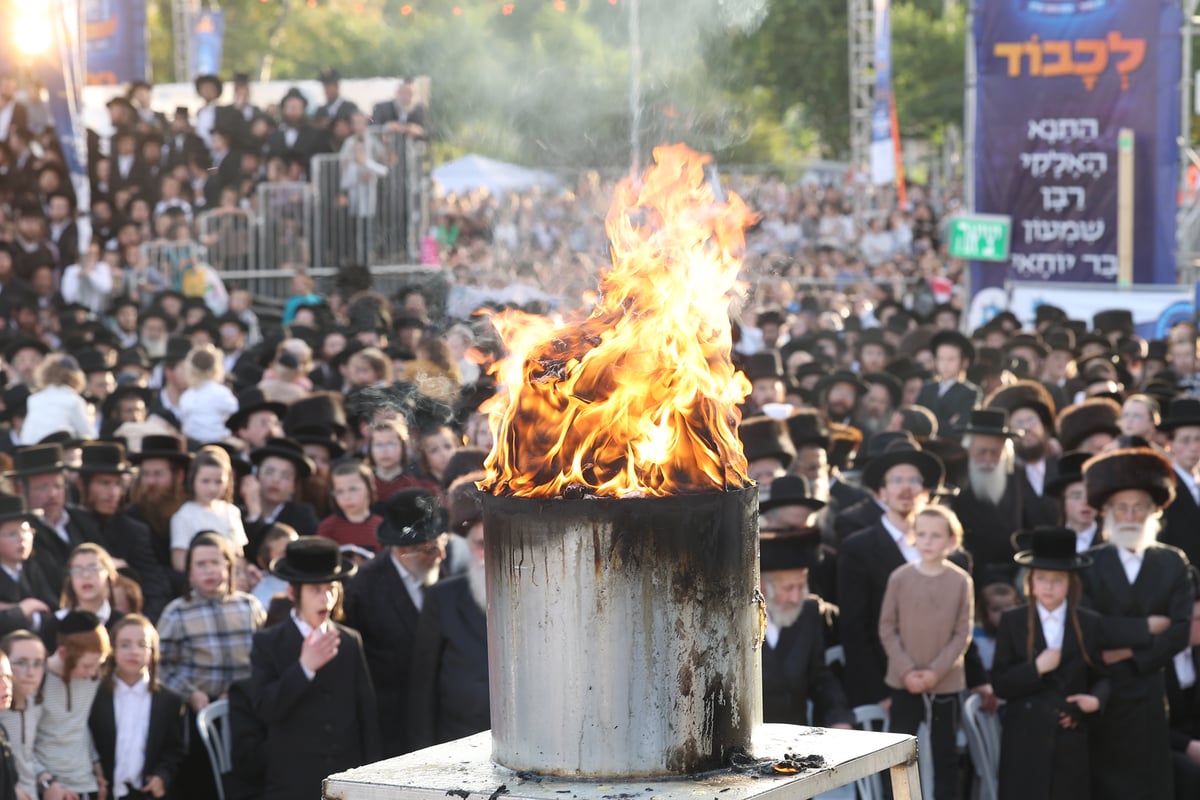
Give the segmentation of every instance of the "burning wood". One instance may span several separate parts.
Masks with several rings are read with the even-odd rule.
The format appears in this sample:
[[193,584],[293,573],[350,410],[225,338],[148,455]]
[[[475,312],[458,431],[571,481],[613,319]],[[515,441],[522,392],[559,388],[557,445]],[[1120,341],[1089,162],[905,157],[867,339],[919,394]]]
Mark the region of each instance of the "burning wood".
[[499,367],[499,381],[505,389],[489,407],[496,444],[486,463],[488,476],[480,487],[491,494],[530,497],[653,497],[739,489],[748,486],[747,465],[736,432],[740,417],[737,406],[750,391],[749,382],[732,368],[728,297],[740,269],[745,230],[754,216],[735,194],[718,204],[703,172],[710,158],[678,145],[655,149],[656,164],[647,170],[639,185],[625,180],[618,188],[606,222],[614,266],[601,279],[598,301],[589,319],[557,327],[543,318],[508,312],[493,320],[511,355]]

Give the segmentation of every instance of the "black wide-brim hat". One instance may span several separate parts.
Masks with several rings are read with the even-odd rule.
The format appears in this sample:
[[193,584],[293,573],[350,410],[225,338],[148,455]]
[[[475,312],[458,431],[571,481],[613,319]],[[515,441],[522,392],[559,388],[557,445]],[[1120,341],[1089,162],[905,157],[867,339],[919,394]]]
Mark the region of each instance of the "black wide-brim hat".
[[775,479],[769,487],[768,499],[760,501],[759,509],[760,513],[767,512],[776,508],[791,506],[802,506],[817,511],[825,507],[826,503],[813,496],[808,479],[803,476],[795,475],[786,475]]
[[816,446],[827,450],[829,446],[830,431],[824,419],[816,409],[799,409],[788,416],[783,420],[793,445],[797,449],[807,446]]
[[1077,571],[1090,567],[1093,562],[1092,557],[1076,550],[1076,532],[1068,528],[1045,526],[1016,532],[1011,537],[1013,548],[1019,551],[1013,557],[1014,562],[1026,568],[1061,571]]
[[307,479],[315,470],[315,465],[311,459],[306,456],[300,443],[294,439],[288,438],[270,438],[264,446],[256,449],[250,453],[250,459],[254,466],[260,466],[263,461],[270,457],[276,457],[289,461],[296,467],[298,480]]
[[1159,430],[1169,432],[1181,427],[1192,426],[1200,426],[1200,399],[1189,397],[1180,397],[1171,400],[1167,412],[1158,426]]
[[760,538],[760,571],[764,573],[775,571],[799,569],[812,569],[822,562],[820,535],[795,535],[773,536],[765,535]]
[[273,575],[289,583],[306,584],[339,582],[352,578],[357,571],[357,567],[352,560],[343,556],[337,543],[332,540],[316,536],[305,536],[288,543],[285,554],[271,563],[270,570]]
[[1021,435],[1006,426],[1007,413],[1003,410],[981,409],[974,409],[969,414],[967,422],[956,429],[955,433],[962,435],[971,434],[992,436],[1004,438],[1017,438]]
[[856,394],[860,397],[867,392],[868,386],[858,375],[851,371],[844,370],[836,370],[819,380],[814,389],[815,393],[820,396],[835,384],[844,383],[851,385],[855,390]]
[[898,447],[889,450],[878,456],[871,459],[863,470],[861,484],[872,491],[877,491],[883,484],[886,472],[896,465],[908,464],[917,468],[921,475],[925,488],[932,492],[942,484],[945,474],[945,468],[941,460],[933,454],[909,447]]
[[77,470],[82,475],[112,474],[117,475],[131,474],[132,470],[130,464],[126,459],[125,447],[121,444],[113,442],[84,443],[80,450],[80,465]]
[[445,514],[436,496],[430,490],[421,488],[401,489],[389,497],[380,510],[382,521],[376,531],[376,537],[382,546],[410,546],[422,544],[435,539],[447,530]]
[[5,360],[10,362],[14,360],[16,354],[25,349],[34,349],[43,357],[49,354],[51,349],[46,343],[37,338],[25,336],[17,339],[8,344],[4,351]]
[[321,427],[331,429],[338,437],[348,430],[344,404],[344,398],[340,393],[328,392],[318,392],[296,401],[289,406],[282,421],[284,430],[290,435],[296,434],[302,429]]
[[21,496],[0,492],[0,523],[16,520],[26,521],[32,523],[36,520],[36,516],[27,508],[25,499]]
[[1085,451],[1073,451],[1063,455],[1058,462],[1056,474],[1045,481],[1044,494],[1056,497],[1060,496],[1071,484],[1083,481],[1083,464],[1094,456],[1093,454]]
[[146,436],[142,439],[140,452],[129,454],[130,462],[136,465],[151,459],[163,459],[186,467],[192,461],[192,454],[186,451],[185,443],[177,436],[156,434]]
[[766,458],[776,458],[785,469],[792,463],[796,454],[785,423],[781,420],[763,416],[746,418],[738,427],[738,437],[742,444],[744,454],[748,462]]
[[1166,457],[1149,448],[1126,448],[1099,454],[1084,464],[1083,475],[1089,505],[1098,510],[1102,510],[1109,497],[1120,491],[1134,489],[1147,492],[1159,508],[1169,505],[1175,497],[1175,473],[1172,464]]
[[238,397],[239,409],[227,419],[227,426],[230,431],[235,433],[239,429],[243,428],[251,415],[260,411],[272,411],[282,422],[287,412],[287,406],[282,403],[268,400],[260,388],[252,387],[242,392]]
[[346,453],[346,449],[337,438],[336,434],[331,428],[316,425],[299,427],[292,432],[291,438],[303,445],[317,445],[327,447],[331,459],[339,459]]
[[4,477],[28,477],[45,474],[57,473],[65,470],[64,453],[62,446],[58,444],[39,444],[18,449],[13,456],[13,469],[4,473]]
[[217,88],[218,96],[223,93],[223,83],[217,75],[211,74],[204,74],[196,77],[194,81],[194,88],[198,94],[201,88],[205,83],[209,83],[213,85]]
[[957,330],[940,330],[930,338],[930,350],[936,355],[937,348],[944,344],[956,347],[967,361],[975,363],[975,347],[969,338]]

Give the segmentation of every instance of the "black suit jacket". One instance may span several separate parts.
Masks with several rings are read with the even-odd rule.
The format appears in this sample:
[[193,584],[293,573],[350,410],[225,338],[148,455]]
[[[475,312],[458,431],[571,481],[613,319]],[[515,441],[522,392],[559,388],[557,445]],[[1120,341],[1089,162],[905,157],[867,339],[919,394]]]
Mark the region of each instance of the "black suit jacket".
[[411,723],[411,745],[418,749],[475,734],[490,727],[490,716],[486,614],[473,599],[467,576],[456,576],[429,588],[418,621],[410,670],[408,712]]
[[294,144],[288,147],[284,129],[280,129],[271,134],[267,141],[266,148],[266,155],[268,159],[275,157],[285,157],[291,153],[297,153],[303,158],[305,171],[310,169],[309,161],[315,154],[329,152],[328,141],[320,130],[305,125],[298,128],[298,132]]
[[975,568],[974,577],[980,588],[992,582],[1011,582],[1018,569],[1012,559],[1015,554],[1011,540],[1013,532],[1020,530],[1029,530],[1040,525],[1053,525],[1057,523],[1057,512],[1050,514],[1042,499],[1034,495],[1021,467],[1009,477],[1006,489],[999,504],[994,505],[976,496],[968,484],[949,504],[962,524],[964,531],[963,546],[971,555]]
[[375,695],[364,658],[362,640],[357,632],[339,624],[340,643],[337,655],[309,680],[299,663],[303,638],[294,621],[290,619],[255,634],[252,649],[251,693],[257,714],[267,727],[265,800],[297,800],[322,798],[322,780],[333,773],[375,761],[381,754]]
[[66,562],[75,547],[86,542],[94,542],[98,540],[98,528],[90,515],[77,509],[67,507],[69,519],[66,527],[69,541],[64,541],[55,530],[40,519],[34,523],[35,538],[32,560],[36,562],[53,590],[61,593],[64,583]]
[[833,525],[837,541],[840,544],[853,534],[877,523],[883,515],[884,511],[877,500],[869,495],[838,512]]
[[808,597],[796,622],[782,629],[774,649],[765,643],[762,650],[763,694],[763,722],[809,725],[807,706],[809,700],[813,700],[813,722],[818,725],[853,724],[854,720],[843,688],[825,664],[826,643],[824,636],[825,617],[822,611],[820,598]]
[[73,220],[63,228],[57,240],[53,240],[58,252],[58,267],[62,269],[79,261],[79,237],[77,225]]
[[[907,561],[881,521],[846,538],[839,551],[838,566],[838,585],[844,588],[840,596],[840,631],[846,659],[845,679],[848,696],[852,706],[875,703],[889,696],[891,691],[885,684],[887,656],[878,634],[881,607],[889,576]],[[976,651],[972,646],[968,651],[965,665],[968,675],[968,684],[973,686],[981,682],[982,671]],[[970,555],[957,549],[948,559],[969,573],[971,569]]]
[[413,650],[419,614],[391,558],[390,550],[385,547],[375,558],[361,567],[357,576],[347,585],[345,601],[346,622],[361,634],[367,666],[373,679],[378,701],[379,722],[383,740],[383,755],[387,758],[412,751],[408,720],[408,697]]
[[[1142,564],[1133,584],[1129,583],[1116,546],[1110,542],[1092,550],[1093,566],[1083,572],[1084,603],[1103,615],[1107,647],[1132,647],[1134,656],[1109,666],[1113,699],[1096,728],[1093,747],[1094,789],[1096,798],[1157,798],[1173,796],[1169,725],[1166,708],[1164,667],[1168,667],[1174,655],[1187,646],[1192,610],[1192,593],[1185,556],[1173,547],[1156,543],[1144,551]],[[1151,614],[1166,615],[1172,620],[1167,631],[1150,636],[1145,619]]]
[[[1040,676],[1028,652],[1029,607],[1021,607],[1005,612],[998,628],[992,683],[997,695],[1008,701],[1003,722],[1000,774],[1001,799],[1008,800],[1058,800],[1062,798],[1090,799],[1091,795],[1088,762],[1088,729],[1098,721],[1111,695],[1111,684],[1105,677],[1102,657],[1103,619],[1089,609],[1077,609],[1077,617],[1083,636],[1082,645],[1070,621],[1064,627],[1060,663],[1057,669]],[[1065,698],[1075,694],[1092,694],[1100,700],[1101,711],[1083,717],[1081,727],[1070,731],[1059,727],[1059,712],[1068,708]],[[1034,614],[1034,658],[1047,647],[1036,608]],[[1059,793],[1051,795],[1051,786],[1057,787]],[[1072,794],[1062,794],[1069,786]]]
[[123,513],[106,519],[87,512],[80,512],[88,514],[95,523],[96,531],[92,540],[104,547],[114,558],[124,560],[135,573],[143,593],[144,606],[143,613],[151,619],[157,620],[166,604],[174,596],[166,570],[155,555],[151,532],[145,523]]
[[[398,110],[394,101],[385,101],[380,103],[376,103],[372,111],[372,125],[378,125],[400,121]],[[415,105],[407,111],[405,122],[427,127],[426,119],[427,113],[424,105]]]
[[1192,740],[1200,740],[1200,647],[1189,647],[1189,653],[1197,678],[1196,682],[1187,689],[1182,688],[1173,663],[1166,670],[1166,688],[1169,710],[1171,749],[1176,752],[1184,752]]
[[[52,610],[58,607],[59,593],[53,591],[37,563],[31,559],[22,565],[19,581],[14,581],[5,570],[0,569],[0,603],[17,603],[26,598],[34,598],[44,601]],[[0,611],[0,637],[19,629],[33,629],[31,623],[18,606]],[[41,615],[43,627],[52,615]]]
[[1190,491],[1183,483],[1179,476],[1175,473],[1175,499],[1165,510],[1163,516],[1163,527],[1157,540],[1182,550],[1191,564],[1200,564],[1200,509]]
[[[292,527],[302,536],[314,535],[319,525],[319,520],[313,506],[289,500],[275,518],[274,522],[284,523]],[[270,524],[261,518],[245,525],[247,536],[249,543],[245,552],[252,557],[256,554]],[[243,508],[243,519],[246,512]]]
[[182,134],[168,134],[165,141],[164,152],[164,164],[168,169],[181,164],[187,165],[194,159],[199,158],[206,161],[209,157],[207,148],[203,140],[196,134],[190,131]]
[[945,435],[954,428],[965,424],[974,408],[978,407],[982,400],[982,392],[978,386],[970,382],[960,381],[954,384],[942,395],[938,395],[939,383],[936,379],[926,382],[920,391],[916,403],[932,411],[937,418],[939,432]]
[[[187,719],[183,698],[171,689],[160,685],[159,689],[151,694],[150,722],[145,747],[145,778],[156,775],[162,779],[167,791],[167,796],[171,796],[171,785],[184,756],[184,732]],[[112,785],[116,754],[117,732],[113,691],[102,684],[93,702],[89,719],[89,726],[107,781]]]

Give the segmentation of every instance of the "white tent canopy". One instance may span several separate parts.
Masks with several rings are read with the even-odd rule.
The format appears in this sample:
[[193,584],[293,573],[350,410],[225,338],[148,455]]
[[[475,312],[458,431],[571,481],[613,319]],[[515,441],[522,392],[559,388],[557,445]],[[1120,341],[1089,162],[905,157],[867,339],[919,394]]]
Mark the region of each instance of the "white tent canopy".
[[459,193],[481,188],[487,188],[494,197],[510,192],[521,192],[534,187],[555,188],[561,186],[561,180],[554,174],[471,154],[443,164],[433,169],[432,174],[442,193]]

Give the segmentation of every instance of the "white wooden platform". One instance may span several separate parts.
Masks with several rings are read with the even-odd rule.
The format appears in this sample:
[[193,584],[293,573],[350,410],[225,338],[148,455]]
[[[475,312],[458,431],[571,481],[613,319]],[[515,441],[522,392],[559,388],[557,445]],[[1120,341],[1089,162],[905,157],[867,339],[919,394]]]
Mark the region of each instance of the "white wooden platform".
[[916,739],[910,735],[765,724],[755,736],[754,758],[780,760],[787,754],[823,756],[826,767],[796,774],[763,776],[734,770],[725,770],[690,778],[608,781],[522,776],[491,761],[491,732],[487,732],[339,773],[327,778],[323,787],[325,800],[444,800],[448,797],[464,800],[664,800],[805,800],[880,771],[891,770],[894,800],[920,800]]

